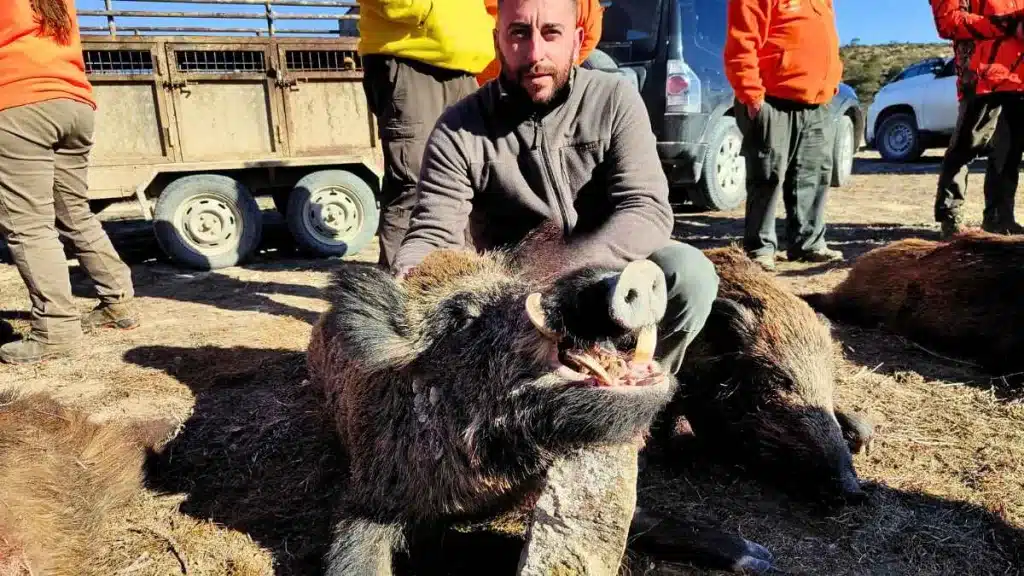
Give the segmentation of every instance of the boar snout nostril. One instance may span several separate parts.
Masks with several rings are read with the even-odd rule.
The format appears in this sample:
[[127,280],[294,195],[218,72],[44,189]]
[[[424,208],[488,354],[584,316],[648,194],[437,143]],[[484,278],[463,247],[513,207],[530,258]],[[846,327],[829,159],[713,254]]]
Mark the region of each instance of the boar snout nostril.
[[642,260],[628,264],[613,281],[609,299],[611,318],[617,324],[626,329],[635,330],[658,322],[664,314],[667,301],[664,274],[658,266],[650,261]]
[[625,301],[629,304],[633,304],[639,296],[638,290],[630,288],[627,293],[626,292]]

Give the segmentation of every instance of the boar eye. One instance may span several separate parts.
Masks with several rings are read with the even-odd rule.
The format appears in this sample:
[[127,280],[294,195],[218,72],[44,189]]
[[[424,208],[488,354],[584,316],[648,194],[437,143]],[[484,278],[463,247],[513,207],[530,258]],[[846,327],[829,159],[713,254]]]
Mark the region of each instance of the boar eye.
[[481,314],[481,305],[473,295],[466,293],[460,293],[454,295],[445,301],[442,307],[442,313],[445,322],[450,330],[462,330],[470,326]]

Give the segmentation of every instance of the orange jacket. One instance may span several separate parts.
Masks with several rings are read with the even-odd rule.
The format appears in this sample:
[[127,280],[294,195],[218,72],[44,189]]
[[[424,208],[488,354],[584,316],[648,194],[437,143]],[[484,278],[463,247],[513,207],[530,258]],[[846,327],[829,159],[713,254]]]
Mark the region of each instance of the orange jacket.
[[1021,9],[1024,3],[1012,0],[930,0],[937,31],[940,37],[953,41],[955,50],[958,75],[958,94],[961,98],[965,95],[984,94],[994,92],[1024,92],[1024,55],[1024,40],[1014,35],[1019,25],[1024,20]]
[[[602,24],[604,9],[600,4],[600,0],[578,0],[578,26],[584,28],[584,36],[579,56],[576,62],[578,65],[583,63],[597,45],[600,39],[602,31]],[[498,76],[501,67],[500,60],[496,57],[483,71],[476,76],[479,85],[482,85]],[[484,0],[486,10],[496,22],[497,16],[497,0]]]
[[91,85],[86,76],[75,10],[74,0],[66,0],[72,23],[69,45],[61,46],[52,37],[40,35],[41,28],[29,0],[1,0],[6,4],[0,11],[0,110],[57,98],[68,98],[80,101],[96,107]]
[[827,103],[837,93],[843,70],[839,54],[839,45],[832,0],[728,0],[727,37],[724,49],[725,72],[738,100],[745,104],[760,102],[766,95],[812,104]]

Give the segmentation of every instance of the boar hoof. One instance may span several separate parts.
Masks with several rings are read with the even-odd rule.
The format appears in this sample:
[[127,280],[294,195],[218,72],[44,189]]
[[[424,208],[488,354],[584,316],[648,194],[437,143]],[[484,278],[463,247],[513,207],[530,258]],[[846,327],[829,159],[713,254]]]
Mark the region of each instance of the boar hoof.
[[774,557],[767,548],[746,539],[747,553],[733,565],[733,571],[737,572],[759,574],[763,574],[772,570]]

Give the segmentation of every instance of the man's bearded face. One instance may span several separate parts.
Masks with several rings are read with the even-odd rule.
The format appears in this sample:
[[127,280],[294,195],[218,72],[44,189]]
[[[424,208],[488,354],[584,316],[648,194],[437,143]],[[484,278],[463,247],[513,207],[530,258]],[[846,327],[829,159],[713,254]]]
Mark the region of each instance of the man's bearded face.
[[498,56],[502,67],[501,73],[505,80],[519,86],[534,103],[546,104],[566,85],[572,65],[579,53],[583,32],[582,28],[577,27],[576,0],[503,0],[498,15],[498,25],[495,32]]

